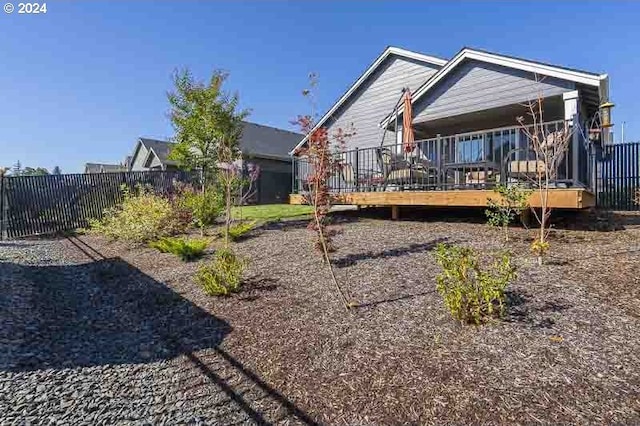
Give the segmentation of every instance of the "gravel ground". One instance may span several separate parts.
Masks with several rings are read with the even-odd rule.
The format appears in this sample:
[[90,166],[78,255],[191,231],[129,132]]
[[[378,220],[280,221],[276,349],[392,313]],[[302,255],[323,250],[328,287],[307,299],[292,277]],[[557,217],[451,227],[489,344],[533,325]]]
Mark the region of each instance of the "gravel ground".
[[338,277],[360,307],[348,313],[337,303],[326,272],[313,251],[303,223],[289,222],[257,231],[235,247],[251,260],[243,293],[226,299],[208,298],[190,281],[198,263],[187,264],[147,248],[133,249],[86,235],[79,240],[27,241],[0,248],[0,423],[159,423],[225,424],[238,423],[417,424],[638,424],[640,417],[640,225],[629,225],[617,232],[555,231],[552,236],[552,257],[544,266],[537,266],[528,251],[532,231],[513,229],[510,249],[516,253],[520,274],[511,288],[508,318],[482,327],[462,326],[451,320],[433,286],[438,269],[431,251],[437,242],[466,244],[487,252],[502,248],[501,233],[478,223],[429,220],[396,222],[348,217],[337,222],[335,263]]

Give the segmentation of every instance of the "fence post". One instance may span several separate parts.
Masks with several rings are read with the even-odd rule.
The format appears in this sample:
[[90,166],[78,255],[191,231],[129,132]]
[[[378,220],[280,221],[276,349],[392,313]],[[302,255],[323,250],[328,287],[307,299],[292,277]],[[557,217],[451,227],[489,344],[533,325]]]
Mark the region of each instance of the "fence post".
[[5,239],[5,190],[4,186],[5,182],[4,171],[3,169],[0,173],[0,241]]

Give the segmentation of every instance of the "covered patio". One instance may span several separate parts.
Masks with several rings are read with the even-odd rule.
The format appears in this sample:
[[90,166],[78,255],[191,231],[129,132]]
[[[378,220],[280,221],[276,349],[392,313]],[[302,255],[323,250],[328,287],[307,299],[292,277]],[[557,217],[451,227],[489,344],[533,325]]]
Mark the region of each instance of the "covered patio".
[[[417,122],[414,127],[417,136],[429,136],[413,141],[412,149],[408,150],[404,142],[385,144],[375,147],[357,148],[339,153],[342,169],[330,178],[329,187],[340,204],[371,205],[411,205],[473,207],[486,206],[487,200],[493,193],[492,189],[499,184],[516,184],[532,188],[537,186],[538,178],[546,166],[540,159],[536,159],[525,130],[534,131],[520,126],[508,126],[470,132],[432,135],[431,127]],[[564,159],[557,166],[551,186],[550,205],[556,208],[580,209],[593,206],[596,202],[590,190],[590,175],[589,156],[578,138],[578,144],[570,144]],[[290,198],[291,204],[304,204],[304,194],[308,191],[307,177],[312,169],[306,157],[294,157],[294,170],[293,193]],[[554,120],[544,124],[545,132],[551,134],[566,131],[564,120]],[[529,203],[534,207],[540,205],[539,196],[535,193]],[[578,150],[576,163],[572,162],[574,150]]]

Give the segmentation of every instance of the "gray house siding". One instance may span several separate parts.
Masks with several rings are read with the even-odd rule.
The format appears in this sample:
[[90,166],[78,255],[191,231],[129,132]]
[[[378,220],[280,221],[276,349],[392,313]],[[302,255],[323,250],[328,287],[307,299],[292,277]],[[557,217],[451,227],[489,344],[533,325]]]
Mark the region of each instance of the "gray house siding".
[[143,171],[148,169],[145,166],[145,160],[147,156],[147,150],[141,143],[137,151],[134,156],[133,161],[131,165],[131,171]]
[[148,167],[148,169],[157,170],[162,170],[163,166],[162,162],[160,160],[157,156],[153,156],[151,160],[151,162]]
[[[347,141],[347,147],[351,149],[357,147],[368,147],[377,145],[381,142],[384,131],[379,127],[380,121],[390,113],[401,95],[401,89],[406,86],[413,90],[423,83],[438,70],[438,66],[429,64],[391,54],[377,69],[337,111],[325,124],[331,134],[339,128],[348,129],[353,125],[356,134]],[[385,143],[393,143],[393,133],[389,132],[385,139]]]
[[416,123],[450,117],[525,102],[536,98],[540,92],[546,97],[556,96],[575,89],[574,83],[550,77],[546,77],[537,83],[533,74],[528,72],[468,59],[432,88],[430,92],[414,103],[414,122]]

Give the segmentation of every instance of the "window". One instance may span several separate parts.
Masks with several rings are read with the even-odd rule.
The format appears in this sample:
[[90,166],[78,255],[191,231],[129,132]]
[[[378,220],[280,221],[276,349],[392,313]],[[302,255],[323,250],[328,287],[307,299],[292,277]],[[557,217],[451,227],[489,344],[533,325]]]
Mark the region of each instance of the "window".
[[456,142],[456,162],[461,163],[467,163],[483,161],[485,158],[485,145],[484,134],[471,134],[473,135],[460,136]]

